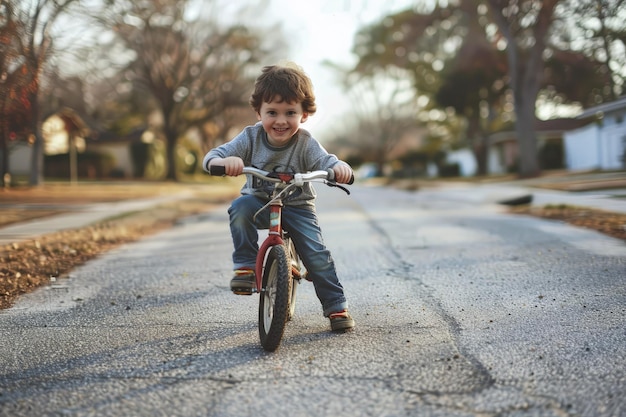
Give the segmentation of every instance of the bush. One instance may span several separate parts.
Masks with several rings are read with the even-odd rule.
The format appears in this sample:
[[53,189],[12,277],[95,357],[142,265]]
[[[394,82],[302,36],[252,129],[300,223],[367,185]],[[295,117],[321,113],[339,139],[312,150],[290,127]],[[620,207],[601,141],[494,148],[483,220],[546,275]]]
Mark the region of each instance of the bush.
[[[100,178],[109,177],[115,166],[115,159],[109,154],[105,154],[94,152],[86,152],[77,154],[77,176],[80,178]],[[44,176],[58,178],[70,178],[70,159],[69,152],[65,154],[49,155],[44,156]]]
[[546,143],[539,151],[539,161],[541,169],[560,169],[564,168],[564,153],[563,146],[562,142],[551,141]]
[[130,144],[130,153],[132,162],[133,170],[133,178],[140,178],[144,177],[149,157],[151,153],[151,145],[147,143],[137,141]]
[[460,176],[460,167],[459,163],[451,163],[447,164],[444,164],[440,165],[439,169],[439,173],[440,177],[456,177]]

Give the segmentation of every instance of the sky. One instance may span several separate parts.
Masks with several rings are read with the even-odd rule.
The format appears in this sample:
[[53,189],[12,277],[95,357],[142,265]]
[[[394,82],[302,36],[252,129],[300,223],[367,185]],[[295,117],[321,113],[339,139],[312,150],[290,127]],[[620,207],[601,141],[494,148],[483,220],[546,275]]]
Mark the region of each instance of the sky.
[[315,133],[328,131],[339,125],[337,118],[349,117],[350,104],[331,70],[321,64],[326,60],[348,67],[356,62],[356,57],[351,54],[354,35],[363,26],[380,20],[383,16],[410,7],[415,1],[405,0],[271,0],[267,16],[280,22],[288,36],[291,53],[285,59],[292,60],[303,68],[313,82],[318,110],[316,114],[307,121],[303,127]]

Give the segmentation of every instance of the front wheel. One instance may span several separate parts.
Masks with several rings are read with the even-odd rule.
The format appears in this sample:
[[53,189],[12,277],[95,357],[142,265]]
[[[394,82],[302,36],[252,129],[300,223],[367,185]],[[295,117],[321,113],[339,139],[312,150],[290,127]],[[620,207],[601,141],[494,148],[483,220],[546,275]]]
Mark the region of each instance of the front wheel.
[[292,287],[289,305],[288,321],[292,320],[295,314],[296,299],[298,286],[299,286],[303,273],[304,267],[296,251],[295,246],[292,240],[288,238],[286,245],[289,249],[289,256],[291,268],[292,278]]
[[292,286],[292,281],[289,258],[286,249],[283,245],[272,246],[269,252],[266,260],[263,275],[262,288],[259,307],[259,333],[261,344],[266,351],[273,351],[277,349],[281,341],[289,315]]

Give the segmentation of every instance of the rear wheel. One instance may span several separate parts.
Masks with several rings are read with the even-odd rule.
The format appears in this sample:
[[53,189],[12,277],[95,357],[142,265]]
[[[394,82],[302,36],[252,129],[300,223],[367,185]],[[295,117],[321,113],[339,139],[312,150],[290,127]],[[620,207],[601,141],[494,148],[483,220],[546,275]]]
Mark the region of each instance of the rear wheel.
[[292,288],[292,280],[290,266],[290,262],[286,248],[282,245],[272,246],[269,252],[265,264],[265,268],[263,273],[262,290],[260,298],[259,311],[259,333],[261,344],[266,351],[273,351],[277,349],[284,333],[286,323],[289,317],[290,303]]

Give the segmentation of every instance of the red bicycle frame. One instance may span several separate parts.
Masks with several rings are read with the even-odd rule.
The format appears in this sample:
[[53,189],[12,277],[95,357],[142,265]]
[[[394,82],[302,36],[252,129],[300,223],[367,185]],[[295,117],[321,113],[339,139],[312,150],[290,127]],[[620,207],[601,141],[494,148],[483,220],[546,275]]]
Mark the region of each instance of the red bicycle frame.
[[263,242],[258,252],[255,267],[257,292],[261,291],[263,271],[264,263],[267,251],[273,246],[283,244],[281,223],[283,202],[278,200],[271,203],[269,207],[270,212],[269,215],[269,233],[267,238]]

